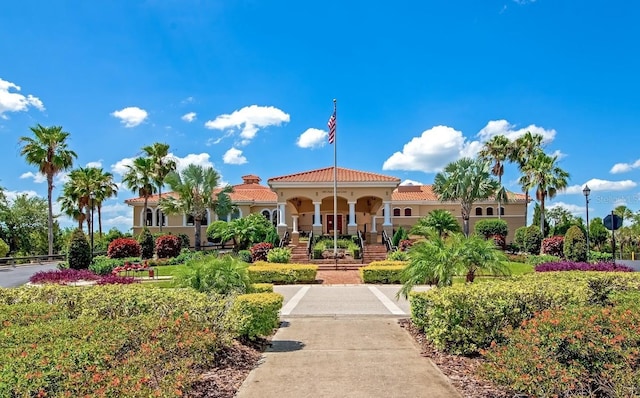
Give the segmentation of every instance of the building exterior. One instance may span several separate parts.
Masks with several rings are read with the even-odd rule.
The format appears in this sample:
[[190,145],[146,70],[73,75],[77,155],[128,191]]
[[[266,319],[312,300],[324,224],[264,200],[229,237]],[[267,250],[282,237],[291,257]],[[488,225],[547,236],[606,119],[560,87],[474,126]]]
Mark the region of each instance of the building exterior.
[[[435,209],[447,209],[462,222],[460,204],[456,202],[440,202],[429,185],[400,185],[400,179],[391,176],[337,167],[337,213],[334,220],[334,203],[333,188],[334,168],[330,167],[269,178],[266,186],[261,184],[261,179],[255,175],[244,175],[242,184],[234,185],[230,197],[238,210],[233,214],[225,216],[227,221],[254,213],[261,213],[276,226],[280,235],[290,231],[294,244],[302,236],[313,231],[314,235],[323,234],[333,234],[334,228],[341,234],[355,234],[359,229],[369,243],[378,242],[383,229],[390,235],[400,226],[408,229],[419,219]],[[158,206],[158,194],[148,198],[147,214],[143,214],[144,198],[133,198],[125,201],[133,210],[133,234],[139,234],[145,225],[153,232],[158,232],[162,223],[162,231],[170,231],[175,234],[186,233],[193,241],[194,231],[193,220],[183,215],[165,216]],[[523,194],[509,193],[509,203],[502,204],[501,217],[507,222],[509,229],[508,242],[512,241],[515,230],[525,224],[525,198]],[[498,204],[492,200],[476,202],[470,216],[470,229],[480,219],[498,217]],[[215,214],[209,214],[202,224],[203,236],[209,223],[222,218]],[[170,192],[162,195],[174,195]]]

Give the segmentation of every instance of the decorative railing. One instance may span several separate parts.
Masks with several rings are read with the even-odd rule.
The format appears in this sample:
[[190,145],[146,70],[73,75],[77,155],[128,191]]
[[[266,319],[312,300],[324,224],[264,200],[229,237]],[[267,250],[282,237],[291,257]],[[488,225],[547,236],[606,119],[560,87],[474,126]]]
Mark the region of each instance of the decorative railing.
[[283,236],[280,240],[279,247],[281,248],[285,247],[289,244],[290,240],[290,236],[289,231],[285,231],[284,235]]
[[356,242],[359,247],[360,253],[361,262],[364,263],[364,252],[365,248],[363,236],[361,231],[359,229],[357,232],[357,240]]
[[387,252],[395,251],[397,248],[394,246],[393,245],[391,240],[385,230],[383,230],[382,233],[382,240],[386,248]]
[[312,230],[309,234],[308,238],[307,247],[307,253],[308,259],[311,259],[311,254],[313,245],[314,237],[313,231]]

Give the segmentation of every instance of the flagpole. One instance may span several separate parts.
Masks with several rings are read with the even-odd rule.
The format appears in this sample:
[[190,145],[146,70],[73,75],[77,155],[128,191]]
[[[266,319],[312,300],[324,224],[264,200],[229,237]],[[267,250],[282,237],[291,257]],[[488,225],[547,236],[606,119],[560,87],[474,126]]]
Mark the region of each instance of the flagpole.
[[335,128],[336,132],[334,136],[334,170],[333,179],[334,177],[333,186],[333,207],[334,213],[333,217],[334,231],[334,254],[335,268],[337,269],[338,260],[337,253],[337,100],[333,98],[334,106],[334,113],[336,126]]

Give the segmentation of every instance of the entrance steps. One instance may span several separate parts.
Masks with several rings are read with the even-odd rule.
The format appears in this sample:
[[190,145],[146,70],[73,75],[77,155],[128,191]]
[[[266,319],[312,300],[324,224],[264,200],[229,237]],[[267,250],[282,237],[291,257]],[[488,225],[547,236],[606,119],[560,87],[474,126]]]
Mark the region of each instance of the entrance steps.
[[364,248],[364,254],[362,259],[350,259],[352,258],[334,260],[336,259],[309,259],[307,249],[307,242],[296,245],[290,245],[292,252],[291,263],[304,264],[313,264],[318,266],[318,270],[356,270],[374,261],[381,261],[386,259],[387,252],[384,244],[367,244]]

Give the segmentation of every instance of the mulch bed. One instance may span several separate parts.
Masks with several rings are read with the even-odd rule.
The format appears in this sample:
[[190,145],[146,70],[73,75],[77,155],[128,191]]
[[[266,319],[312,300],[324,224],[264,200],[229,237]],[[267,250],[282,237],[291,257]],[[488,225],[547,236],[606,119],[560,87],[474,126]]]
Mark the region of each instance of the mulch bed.
[[476,371],[483,361],[479,358],[473,358],[447,354],[439,351],[430,344],[425,337],[423,332],[416,327],[409,319],[400,319],[399,323],[414,339],[420,346],[422,355],[429,358],[442,372],[463,397],[468,398],[500,398],[515,397],[522,396],[504,388],[493,385],[491,382],[482,379],[477,376]]

